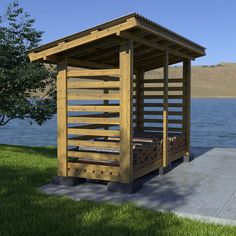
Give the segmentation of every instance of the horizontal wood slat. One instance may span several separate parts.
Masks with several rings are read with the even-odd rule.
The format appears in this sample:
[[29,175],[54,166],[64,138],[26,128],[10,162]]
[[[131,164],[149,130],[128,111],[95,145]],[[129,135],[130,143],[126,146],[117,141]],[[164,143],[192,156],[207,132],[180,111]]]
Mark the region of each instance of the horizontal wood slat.
[[[163,119],[144,119],[144,122],[147,123],[163,123]],[[183,122],[183,120],[180,120],[168,119],[168,123],[177,124],[182,124]]]
[[98,118],[82,117],[68,117],[68,123],[81,123],[98,124],[110,124],[119,125],[120,121],[120,119],[118,118]]
[[[143,98],[146,99],[154,99],[152,100],[157,99],[163,99],[164,98],[163,95],[144,95]],[[168,95],[168,99],[183,99],[183,95]],[[134,95],[133,98],[136,98],[136,95]]]
[[100,136],[104,136],[109,137],[118,136],[120,135],[120,131],[116,130],[105,130],[89,129],[72,128],[68,128],[68,134],[77,135],[83,135]]
[[73,146],[80,146],[87,147],[100,148],[104,148],[114,150],[112,149],[119,150],[120,148],[120,143],[118,142],[110,142],[94,141],[90,141],[78,140],[68,139],[68,145]]
[[[154,83],[152,84],[159,83],[164,83],[163,79],[144,79],[144,84],[145,84]],[[183,83],[183,79],[181,78],[170,78],[172,79],[168,79],[168,83]],[[136,80],[134,80],[134,83],[136,83]]]
[[120,111],[120,107],[118,106],[104,106],[94,105],[96,106],[92,105],[89,106],[83,105],[79,106],[68,106],[68,111],[81,112],[97,112],[95,111],[100,112],[118,112]]
[[[144,103],[144,107],[162,107],[165,105],[162,103]],[[168,103],[168,107],[183,107],[183,104],[181,103]]]
[[113,154],[101,152],[82,151],[68,151],[68,157],[71,157],[83,159],[92,159],[98,161],[104,161],[108,160],[115,161],[119,161],[119,154]]
[[75,77],[82,77],[99,76],[119,76],[120,74],[120,69],[99,69],[97,70],[70,70],[67,72],[67,76],[68,78]]
[[[141,114],[148,115],[163,115],[163,111],[145,111]],[[180,111],[168,111],[168,115],[178,116],[182,116],[184,113]],[[133,113],[136,114],[136,112]]]
[[89,94],[90,93],[82,94],[78,94],[68,93],[68,100],[120,100],[120,95],[119,93],[107,94],[95,94],[97,93]]
[[134,180],[143,176],[161,167],[162,167],[163,162],[162,158],[161,160],[158,160],[148,165],[136,170],[134,170],[133,178]]
[[[162,87],[144,87],[143,90],[146,91],[158,91],[160,92],[161,91],[162,93],[164,88]],[[168,91],[183,91],[186,89],[183,87],[168,87]],[[137,88],[134,88],[134,92],[136,89]]]
[[[163,127],[156,127],[144,126],[144,128],[142,129],[146,130],[161,131],[163,131]],[[183,128],[168,127],[168,131],[175,131],[179,132],[183,131]]]
[[68,165],[68,176],[78,177],[92,179],[96,179],[109,181],[120,182],[120,180],[119,167],[115,166],[107,166],[101,165],[89,164],[75,163],[69,162]]
[[67,88],[70,89],[92,89],[109,88],[119,88],[120,86],[120,82],[103,82],[105,81],[97,82],[85,82],[75,81],[71,82],[71,81],[67,83]]

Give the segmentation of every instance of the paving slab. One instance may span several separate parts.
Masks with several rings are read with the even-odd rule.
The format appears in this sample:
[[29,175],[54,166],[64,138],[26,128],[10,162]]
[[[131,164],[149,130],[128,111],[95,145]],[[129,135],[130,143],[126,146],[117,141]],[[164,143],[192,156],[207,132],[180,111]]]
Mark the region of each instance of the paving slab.
[[236,225],[236,148],[214,148],[206,152],[201,149],[195,160],[189,163],[182,163],[178,165],[171,171],[163,176],[159,175],[150,175],[145,178],[143,188],[138,192],[134,194],[124,194],[108,192],[106,184],[92,183],[86,183],[73,187],[68,187],[50,184],[45,185],[41,187],[42,191],[49,194],[67,196],[75,200],[90,200],[100,202],[109,202],[114,203],[133,202],[139,206],[151,208],[157,210],[173,212],[182,217],[186,217],[199,220],[217,223]]

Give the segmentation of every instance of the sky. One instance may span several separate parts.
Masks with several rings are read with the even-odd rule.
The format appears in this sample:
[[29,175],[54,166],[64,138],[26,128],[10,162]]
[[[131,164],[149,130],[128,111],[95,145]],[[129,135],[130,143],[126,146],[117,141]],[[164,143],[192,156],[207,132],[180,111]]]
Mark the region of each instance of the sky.
[[[211,65],[226,62],[236,62],[236,0],[139,0],[45,0],[20,0],[20,5],[36,19],[35,27],[44,32],[41,44],[47,43],[57,39],[77,32],[115,18],[134,12],[136,12],[177,33],[182,35],[206,48],[206,56],[196,59],[192,65]],[[2,13],[6,6],[12,1],[6,0],[0,0],[0,13]]]

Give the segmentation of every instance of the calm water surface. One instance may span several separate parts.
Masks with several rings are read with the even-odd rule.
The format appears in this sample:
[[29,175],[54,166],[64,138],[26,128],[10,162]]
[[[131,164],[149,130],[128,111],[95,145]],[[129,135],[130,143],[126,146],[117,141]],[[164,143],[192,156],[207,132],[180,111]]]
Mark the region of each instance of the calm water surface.
[[[191,146],[210,147],[236,147],[236,99],[192,99],[192,103],[191,142]],[[56,116],[51,120],[47,121],[44,125],[40,126],[35,124],[31,125],[28,121],[24,121],[16,120],[12,121],[7,125],[0,128],[0,143],[5,144],[25,145],[32,146],[56,146]]]

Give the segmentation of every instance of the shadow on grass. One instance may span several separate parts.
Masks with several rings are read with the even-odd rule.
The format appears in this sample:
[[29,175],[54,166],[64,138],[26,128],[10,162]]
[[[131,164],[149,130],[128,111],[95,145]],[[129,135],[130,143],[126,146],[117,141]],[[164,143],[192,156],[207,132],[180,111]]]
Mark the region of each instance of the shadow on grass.
[[119,205],[101,204],[84,201],[76,202],[67,198],[43,195],[36,187],[49,180],[54,173],[54,169],[49,168],[43,171],[38,168],[12,168],[0,166],[0,184],[1,188],[0,195],[0,235],[147,235],[162,235],[156,234],[157,228],[160,233],[166,231],[174,221],[175,227],[182,224],[181,220],[169,214],[169,219],[173,218],[171,222],[166,220],[164,214],[139,208],[129,204]]
[[10,150],[12,152],[32,154],[38,154],[43,156],[44,157],[52,158],[56,158],[57,152],[57,151],[56,147],[50,147],[52,146],[46,147],[34,147],[26,146],[12,145],[0,144],[0,150]]
[[[0,158],[0,235],[8,236],[13,235],[77,235],[166,235],[174,236],[181,235],[203,235],[207,232],[211,235],[226,235],[226,233],[235,233],[234,229],[230,228],[227,230],[221,226],[215,226],[213,231],[212,226],[198,223],[189,220],[185,220],[178,218],[172,214],[166,214],[146,209],[138,208],[131,204],[114,205],[108,204],[102,204],[85,201],[74,201],[64,197],[59,197],[46,195],[40,192],[37,187],[42,185],[49,181],[55,173],[56,168],[50,158],[41,158],[43,164],[39,165],[37,161],[29,167],[26,165],[29,158],[22,159],[22,162],[17,159],[17,163],[9,160],[14,158],[14,152],[23,152],[22,157],[38,151],[43,156],[48,157],[48,148],[27,148],[15,146],[16,147],[2,147],[11,149],[13,157],[9,156]],[[95,191],[94,195],[98,194]]]

